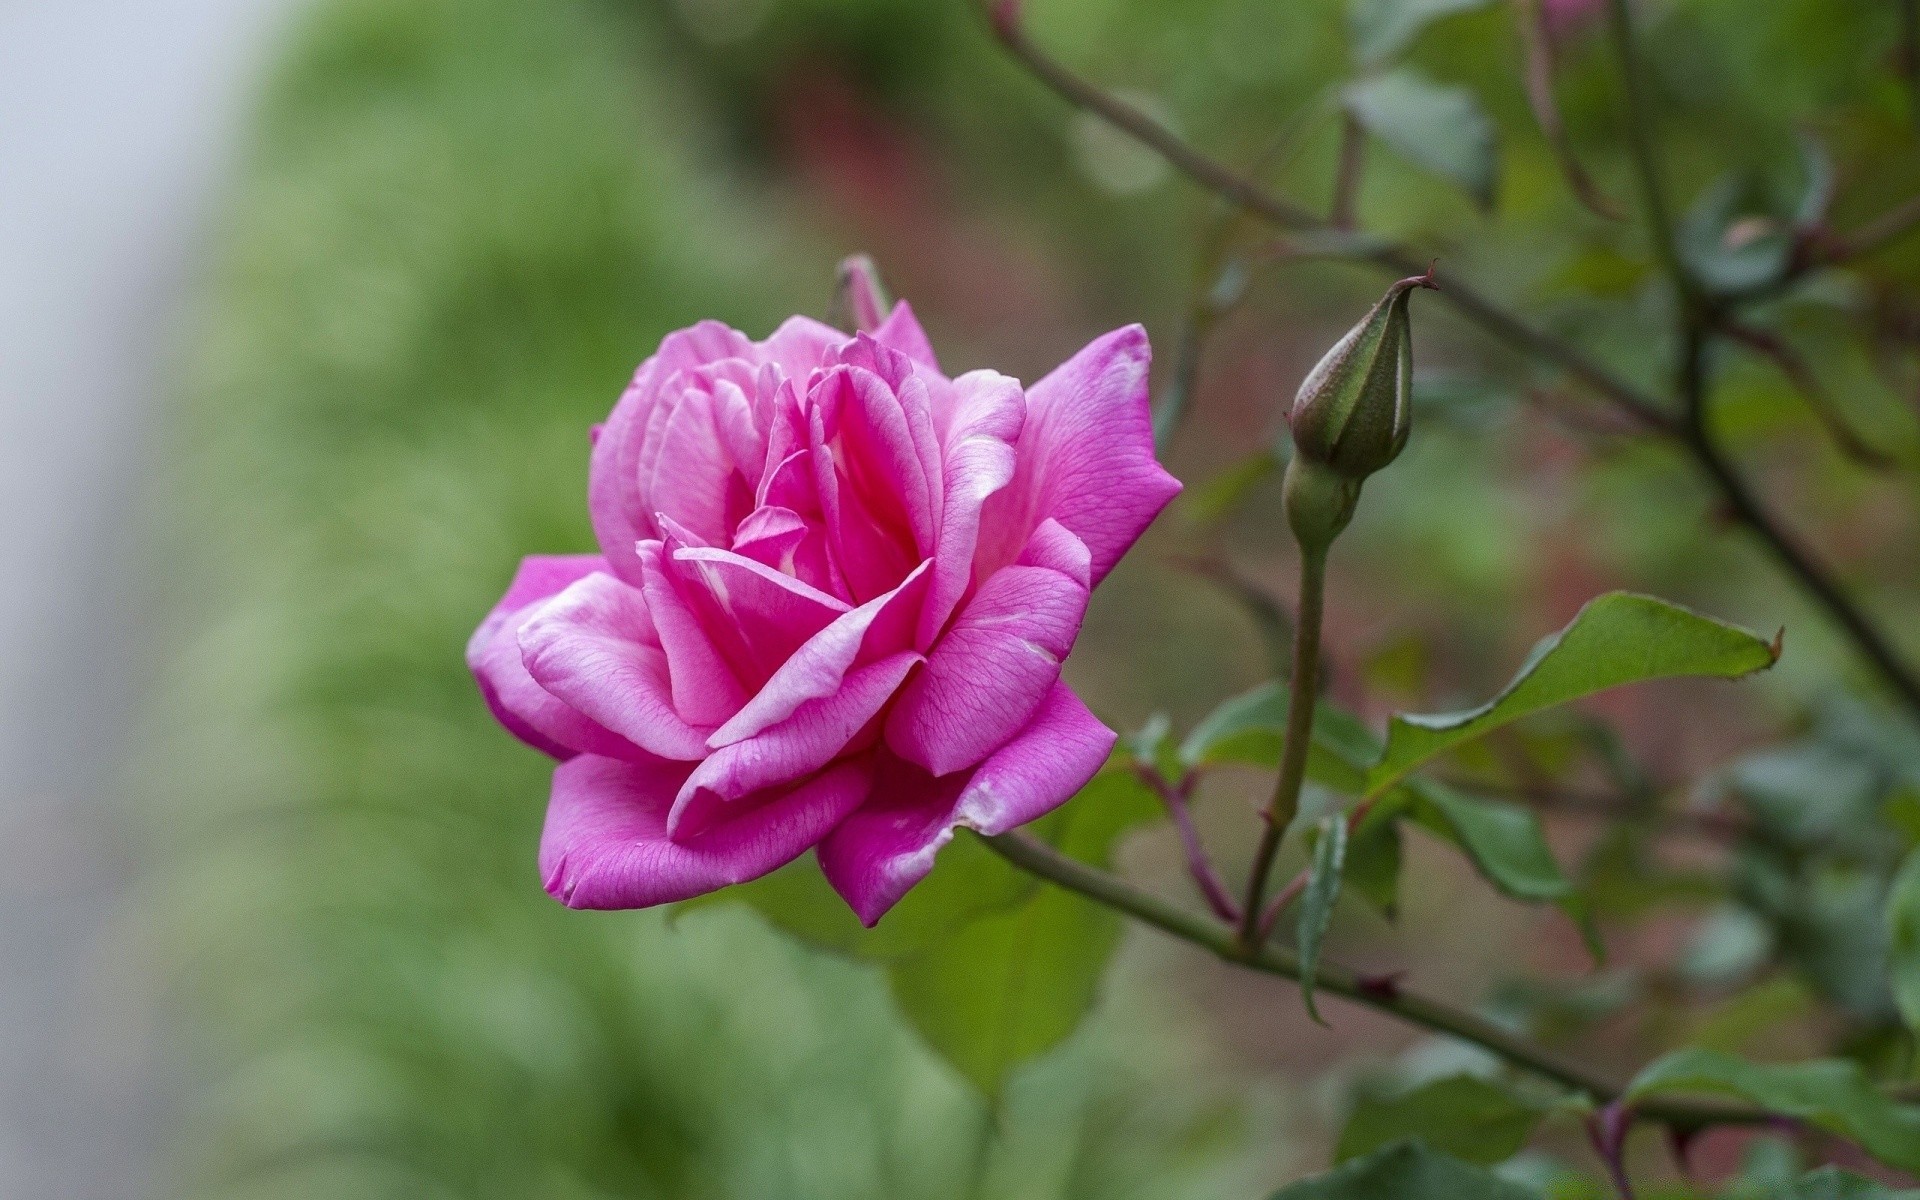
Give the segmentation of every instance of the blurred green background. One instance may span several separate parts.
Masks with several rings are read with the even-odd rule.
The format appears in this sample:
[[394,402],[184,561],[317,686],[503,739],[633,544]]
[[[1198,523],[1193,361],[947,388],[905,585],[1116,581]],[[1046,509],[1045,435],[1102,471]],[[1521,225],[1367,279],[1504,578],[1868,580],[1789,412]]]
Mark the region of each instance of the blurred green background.
[[[685,913],[569,914],[541,893],[533,862],[550,765],[489,722],[460,650],[524,553],[587,550],[586,435],[663,332],[711,315],[760,336],[789,312],[823,313],[838,258],[865,249],[917,309],[950,369],[992,365],[1030,380],[1112,325],[1145,321],[1167,386],[1216,207],[1137,148],[1062,106],[1000,55],[967,4],[914,0],[318,0],[298,16],[261,93],[190,314],[153,511],[159,656],[127,791],[146,866],[131,905],[163,968],[174,1054],[156,1193],[216,1197],[1251,1197],[1324,1164],[1357,1080],[1441,1073],[1467,1059],[1370,1015],[1330,1005],[1331,1030],[1308,1023],[1290,986],[1242,977],[1150,936],[1131,936],[1090,1025],[1015,1079],[997,1116],[902,1023],[876,970],[803,949],[736,905]],[[1750,543],[1725,528],[1677,455],[1621,436],[1561,382],[1516,360],[1420,299],[1421,421],[1407,459],[1376,481],[1336,561],[1329,635],[1336,693],[1376,719],[1397,705],[1437,710],[1490,693],[1533,641],[1610,586],[1654,591],[1789,637],[1781,669],[1754,685],[1651,685],[1593,707],[1676,804],[1758,769],[1787,812],[1837,811],[1821,730],[1873,729],[1872,821],[1920,757],[1873,709],[1847,652]],[[1549,821],[1554,846],[1620,901],[1603,912],[1616,954],[1595,973],[1564,917],[1499,899],[1438,844],[1414,840],[1395,927],[1356,907],[1335,930],[1335,953],[1543,1025],[1555,1013],[1592,1061],[1630,1063],[1690,1032],[1763,1053],[1844,1048],[1890,1071],[1913,1070],[1876,965],[1885,847],[1793,879],[1823,897],[1768,911],[1708,844],[1678,851],[1693,893],[1625,896],[1644,846],[1574,814]],[[1226,239],[1253,263],[1245,302],[1216,329],[1170,463],[1191,489],[1100,593],[1068,675],[1117,729],[1166,711],[1181,726],[1271,673],[1258,622],[1191,559],[1223,562],[1258,589],[1285,596],[1292,562],[1269,479],[1214,518],[1206,485],[1282,434],[1278,416],[1307,366],[1380,292],[1379,274],[1339,263],[1268,261],[1258,229],[1233,225]],[[1725,179],[1735,216],[1789,213],[1807,181],[1794,130],[1818,136],[1836,163],[1841,227],[1876,214],[1920,183],[1897,57],[1897,5],[1861,0],[1654,3],[1666,166],[1687,204]],[[1370,147],[1359,213],[1368,227],[1420,239],[1456,271],[1658,387],[1665,377],[1664,307],[1639,233],[1579,208],[1527,109],[1512,12],[1489,4],[1434,23],[1408,51],[1430,78],[1470,88],[1498,134],[1493,208],[1383,144]],[[1268,178],[1313,208],[1324,206],[1339,134],[1330,99],[1351,71],[1343,6],[1328,0],[1032,0],[1033,35],[1228,161],[1247,164],[1292,129]],[[1784,509],[1919,656],[1914,473],[1863,470],[1836,454],[1777,371],[1728,362],[1722,422]],[[1910,469],[1918,454],[1911,346],[1860,331],[1920,269],[1917,242],[1777,315],[1819,364],[1847,418]],[[1604,189],[1627,200],[1610,73],[1590,19],[1568,4],[1559,87],[1579,152]],[[1211,787],[1200,816],[1231,867],[1247,853],[1259,776]],[[1175,846],[1157,829],[1124,848],[1127,871],[1179,894]],[[1743,1139],[1703,1149],[1710,1175],[1737,1169]],[[1578,1159],[1571,1125],[1547,1148]],[[1692,977],[1670,964],[1719,952]]]

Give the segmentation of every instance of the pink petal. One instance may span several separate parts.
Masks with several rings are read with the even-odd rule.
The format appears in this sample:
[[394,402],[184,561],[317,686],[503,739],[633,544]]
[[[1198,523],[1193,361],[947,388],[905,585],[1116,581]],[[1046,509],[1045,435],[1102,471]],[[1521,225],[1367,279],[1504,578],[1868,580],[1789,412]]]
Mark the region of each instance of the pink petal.
[[860,803],[868,793],[871,766],[864,762],[843,763],[792,789],[741,803],[730,817],[681,842],[668,838],[665,828],[667,811],[687,768],[684,764],[627,762],[584,755],[556,769],[538,861],[547,892],[572,908],[626,910],[682,900],[764,875],[804,853]]
[[[819,378],[808,395],[812,405],[810,436],[813,469],[830,546],[855,598],[865,600],[893,588],[931,548],[934,538],[933,490],[938,478],[929,478],[903,399],[878,375],[864,368],[839,366]],[[922,403],[919,422],[931,442],[931,419]]]
[[598,555],[531,556],[523,560],[504,596],[482,622],[467,645],[466,658],[493,716],[518,739],[562,761],[580,752],[618,756],[637,756],[638,750],[541,687],[524,667],[518,637],[523,627],[551,598],[576,582],[595,575],[611,581],[606,560]]
[[667,823],[668,831],[678,833],[690,807],[711,801],[734,802],[770,787],[782,786],[816,771],[844,753],[890,699],[921,656],[911,651],[904,651],[850,672],[834,694],[803,703],[785,720],[749,738],[721,747],[700,763],[682,785]]
[[692,370],[704,363],[752,355],[752,342],[719,322],[707,321],[667,335],[656,352],[640,365],[594,442],[589,474],[588,503],[595,534],[615,574],[636,586],[643,582],[634,548],[636,542],[658,536],[651,523],[653,508],[641,493],[640,455],[662,384],[673,374]]
[[747,690],[758,690],[803,644],[852,608],[847,603],[752,559],[718,548],[680,546],[670,537],[663,562],[674,578],[679,595],[688,602],[712,641]]
[[811,371],[824,365],[831,353],[850,340],[848,334],[812,318],[797,315],[789,318],[759,346],[763,358],[779,367],[787,378],[804,383]]
[[1085,613],[1089,594],[1087,549],[1059,523],[1049,519],[1036,531],[1026,556],[987,579],[927,656],[926,667],[904,687],[886,725],[886,742],[897,755],[937,775],[945,775],[976,763],[1024,727],[1059,678],[1062,662],[1072,647]]
[[906,300],[897,301],[891,313],[873,333],[872,337],[879,343],[903,354],[932,370],[939,371],[939,365],[929,340]]
[[982,515],[987,499],[1010,483],[1018,461],[1014,447],[1025,418],[1025,399],[1018,381],[991,371],[975,371],[952,382],[956,405],[945,434],[942,519],[934,554],[934,572],[929,596],[915,640],[922,650],[932,644],[971,583]]
[[866,925],[871,926],[932,868],[937,852],[962,825],[986,835],[1001,834],[1048,813],[1079,791],[1103,765],[1118,737],[1092,715],[1065,684],[1054,685],[1028,727],[969,774],[938,779],[883,753],[870,800],[827,835],[817,852],[820,865],[832,885]]
[[1014,557],[1035,525],[1049,516],[1057,520],[1086,544],[1091,554],[1092,582],[1100,581],[1181,487],[1154,459],[1148,391],[1149,346],[1144,330],[1135,324],[1102,336],[1026,391],[1027,417],[1017,448],[1019,460],[1013,482],[987,503],[978,562],[982,575]]
[[790,717],[803,703],[834,694],[855,664],[863,665],[911,648],[912,632],[924,599],[930,564],[922,563],[896,588],[841,616],[798,649],[743,707],[709,737],[708,744],[714,750],[753,736]]
[[747,700],[747,693],[716,648],[709,633],[686,602],[665,564],[663,544],[649,540],[638,547],[647,613],[655,625],[667,664],[673,708],[688,724],[710,728],[730,719]]
[[657,642],[643,592],[609,575],[595,574],[580,580],[540,608],[519,632],[519,651],[529,678],[552,696],[647,752],[671,759],[694,760],[704,755],[706,730],[687,724],[673,706],[667,657]]

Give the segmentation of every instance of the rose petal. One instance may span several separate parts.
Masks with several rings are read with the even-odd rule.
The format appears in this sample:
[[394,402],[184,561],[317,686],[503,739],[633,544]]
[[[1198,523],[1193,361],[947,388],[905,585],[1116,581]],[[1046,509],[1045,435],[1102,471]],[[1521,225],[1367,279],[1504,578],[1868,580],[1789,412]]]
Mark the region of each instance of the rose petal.
[[675,709],[667,657],[657,642],[643,592],[607,574],[595,574],[582,579],[541,607],[519,631],[519,650],[527,674],[541,689],[649,753],[672,759],[689,760],[704,756],[707,730],[690,725]]
[[675,373],[693,370],[705,363],[752,355],[754,346],[746,337],[718,322],[707,321],[667,335],[655,353],[640,365],[595,440],[590,462],[588,507],[597,538],[615,574],[638,587],[643,582],[634,548],[637,542],[658,536],[651,523],[654,508],[641,493],[640,453],[654,414],[661,385]]
[[681,900],[759,877],[797,858],[863,801],[870,786],[870,765],[864,762],[843,763],[787,791],[741,803],[731,815],[683,842],[668,838],[665,827],[668,808],[688,767],[669,763],[633,763],[584,755],[557,768],[538,860],[546,891],[572,908],[628,910]]
[[533,556],[524,558],[505,594],[479,626],[467,645],[466,658],[491,713],[512,735],[561,761],[581,752],[626,757],[639,756],[634,747],[541,687],[525,669],[518,640],[522,628],[549,600],[572,584],[596,574],[611,581],[607,560],[597,555]]
[[663,543],[649,540],[638,547],[647,611],[654,624],[667,662],[673,708],[688,724],[712,728],[733,717],[747,700],[747,693],[715,647],[710,636],[686,602],[665,565]]
[[938,371],[939,365],[929,340],[907,301],[897,301],[889,315],[871,335],[875,341],[905,355],[930,369]]
[[1013,481],[987,503],[977,567],[983,577],[1014,558],[1040,521],[1051,516],[1081,539],[1091,552],[1091,580],[1096,586],[1181,487],[1155,460],[1148,392],[1150,350],[1144,330],[1135,324],[1102,336],[1026,391],[1027,416],[1017,448],[1018,463]]
[[886,742],[896,754],[938,776],[975,764],[1021,729],[1055,684],[1084,617],[1088,600],[1088,552],[1082,543],[1057,522],[1049,519],[1036,531],[1024,559],[989,576],[927,656],[926,667],[904,687],[886,725]]
[[670,537],[663,562],[712,641],[747,691],[757,691],[801,646],[851,608],[847,603],[752,559],[719,548],[682,546]]
[[1104,764],[1118,737],[1095,718],[1065,684],[1055,684],[1025,730],[970,773],[937,780],[912,765],[883,755],[874,781],[872,798],[828,834],[816,852],[825,876],[865,925],[871,926],[932,869],[937,852],[962,825],[990,836],[1008,831],[1048,813],[1079,791]]
[[933,557],[935,565],[929,595],[915,639],[921,649],[931,646],[973,580],[973,565],[986,500],[1011,482],[1018,461],[1014,445],[1025,419],[1025,400],[1018,381],[992,371],[974,371],[952,382],[957,402],[945,435],[942,521]]
[[904,651],[850,672],[835,693],[801,704],[789,718],[749,738],[721,747],[701,762],[682,785],[668,820],[668,831],[678,833],[690,807],[705,800],[734,801],[771,787],[782,786],[817,770],[846,752],[891,697],[921,656],[911,651]]

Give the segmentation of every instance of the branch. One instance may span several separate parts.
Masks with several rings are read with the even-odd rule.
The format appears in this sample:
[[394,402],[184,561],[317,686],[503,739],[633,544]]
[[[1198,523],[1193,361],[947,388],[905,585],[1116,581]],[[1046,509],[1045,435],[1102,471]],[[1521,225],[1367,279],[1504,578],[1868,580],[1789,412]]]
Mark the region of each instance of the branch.
[[1139,778],[1160,797],[1179,835],[1190,875],[1213,913],[1224,921],[1239,922],[1239,908],[1210,860],[1193,821],[1189,802],[1193,777],[1191,773],[1177,784],[1169,782],[1154,766],[1143,762],[1136,764],[1135,771]]
[[1687,306],[1697,299],[1695,286],[1681,258],[1653,144],[1652,118],[1643,98],[1643,82],[1628,0],[1608,0],[1609,27],[1616,54],[1620,61],[1627,115],[1626,127],[1628,148],[1655,257]]
[[[1225,961],[1260,972],[1298,981],[1301,975],[1300,961],[1291,951],[1271,946],[1248,948],[1231,926],[1185,909],[1113,875],[1069,857],[1041,841],[1017,831],[983,839],[988,846],[1024,870],[1206,950]],[[1316,987],[1423,1028],[1475,1045],[1524,1070],[1604,1104],[1621,1098],[1624,1088],[1470,1012],[1323,960],[1316,969]],[[1684,1128],[1731,1124],[1764,1124],[1774,1118],[1758,1109],[1654,1098],[1635,1107],[1643,1118]]]

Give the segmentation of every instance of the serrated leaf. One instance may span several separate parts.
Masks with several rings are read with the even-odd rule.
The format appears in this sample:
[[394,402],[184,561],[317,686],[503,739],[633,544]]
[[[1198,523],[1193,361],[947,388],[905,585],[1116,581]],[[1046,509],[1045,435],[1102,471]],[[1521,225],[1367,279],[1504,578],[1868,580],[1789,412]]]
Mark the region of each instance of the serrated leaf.
[[1785,1188],[1773,1193],[1774,1200],[1920,1200],[1920,1190],[1894,1190],[1881,1183],[1846,1172],[1836,1167],[1827,1166],[1806,1174]]
[[1758,1064],[1716,1051],[1690,1048],[1671,1053],[1645,1068],[1628,1087],[1628,1101],[1669,1093],[1702,1093],[1739,1098],[1773,1113],[1803,1120],[1853,1141],[1882,1162],[1907,1171],[1920,1170],[1920,1109],[1896,1104],[1878,1089],[1857,1064],[1840,1060],[1820,1060],[1783,1064]]
[[1898,1008],[1908,1028],[1920,1034],[1920,848],[1911,852],[1895,877],[1889,893],[1886,911],[1890,981]]
[[1300,900],[1297,915],[1297,944],[1301,970],[1299,979],[1304,1004],[1310,1016],[1317,1022],[1324,1023],[1317,1011],[1314,998],[1319,952],[1341,890],[1348,840],[1347,820],[1344,813],[1336,812],[1318,822],[1310,864],[1308,882]]
[[1496,129],[1473,92],[1464,87],[1440,85],[1405,67],[1349,84],[1342,97],[1346,111],[1366,130],[1412,162],[1459,186],[1483,208],[1492,207],[1497,171]]
[[1434,1149],[1471,1163],[1490,1165],[1504,1161],[1520,1150],[1543,1115],[1543,1111],[1498,1085],[1473,1076],[1454,1076],[1432,1081],[1397,1096],[1363,1096],[1355,1106],[1340,1136],[1335,1155],[1337,1163],[1360,1157],[1403,1137],[1417,1136]]
[[1329,1172],[1288,1185],[1272,1195],[1271,1200],[1486,1200],[1540,1200],[1539,1193],[1487,1171],[1436,1151],[1416,1140],[1393,1143],[1364,1157],[1348,1161]]
[[1369,771],[1366,791],[1381,793],[1428,760],[1533,713],[1621,685],[1674,676],[1740,677],[1771,666],[1777,654],[1774,646],[1749,631],[1648,596],[1615,591],[1591,600],[1564,629],[1537,644],[1515,676],[1493,699],[1473,709],[1445,714],[1394,716],[1390,722],[1385,753]]
[[1427,26],[1440,18],[1486,6],[1487,0],[1352,0],[1347,14],[1354,56],[1363,63],[1377,63],[1401,51]]
[[[1076,1029],[1096,998],[1101,977],[1123,928],[1115,913],[1060,889],[1045,886],[1015,907],[976,918],[889,967],[889,978],[900,1010],[934,1049],[988,1096],[996,1096],[1013,1068],[1055,1046]],[[1056,814],[1033,828],[1067,854],[1104,867],[1109,863],[1113,845],[1125,831],[1162,815],[1158,801],[1129,769],[1108,768]]]

